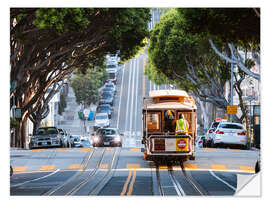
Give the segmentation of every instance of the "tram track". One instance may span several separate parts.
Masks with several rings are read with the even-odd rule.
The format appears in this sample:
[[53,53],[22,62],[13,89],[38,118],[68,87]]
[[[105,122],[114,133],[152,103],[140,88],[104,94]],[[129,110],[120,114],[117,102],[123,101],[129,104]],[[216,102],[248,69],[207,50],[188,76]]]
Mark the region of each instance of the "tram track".
[[[192,194],[193,195],[205,196],[205,191],[202,191],[195,181],[186,173],[183,162],[180,162],[180,171],[175,170],[173,166],[171,164],[167,164],[166,166],[167,170],[167,174],[166,175],[170,180],[172,184],[170,187],[173,187],[175,191],[178,196],[182,196],[191,195],[186,193],[185,191],[188,183],[188,187],[191,187],[193,191]],[[160,170],[160,165],[157,164],[156,167],[156,180],[159,190],[159,195],[163,196],[167,195],[165,191],[164,190],[165,187],[169,187],[165,185],[163,185],[160,175],[161,177]],[[180,175],[181,175],[181,179],[177,176]],[[161,174],[164,175],[166,174]]]
[[101,164],[103,160],[106,149],[104,148],[102,152],[101,156],[96,165],[94,169],[89,173],[87,178],[78,184],[74,187],[67,193],[64,195],[67,196],[73,195],[78,191],[82,188],[82,187],[88,183],[97,172],[100,167]]
[[[108,182],[112,176],[110,178],[109,176],[113,169],[113,165],[115,170],[116,166],[117,168],[117,163],[119,158],[119,154],[121,150],[121,148],[116,148],[114,151],[113,155],[109,168],[108,168],[106,173],[105,174],[95,185],[88,193],[88,195],[97,195],[99,191],[97,191],[100,186],[100,190],[104,187],[105,187]],[[116,163],[114,167],[114,165],[116,159]]]
[[57,187],[52,189],[46,193],[42,195],[47,196],[51,196],[55,194],[61,189],[69,184],[73,181],[80,177],[86,170],[86,169],[88,166],[96,150],[95,148],[94,148],[89,155],[87,160],[84,159],[83,162],[85,161],[86,162],[83,167],[82,170],[81,170],[77,173],[62,184],[61,185]]

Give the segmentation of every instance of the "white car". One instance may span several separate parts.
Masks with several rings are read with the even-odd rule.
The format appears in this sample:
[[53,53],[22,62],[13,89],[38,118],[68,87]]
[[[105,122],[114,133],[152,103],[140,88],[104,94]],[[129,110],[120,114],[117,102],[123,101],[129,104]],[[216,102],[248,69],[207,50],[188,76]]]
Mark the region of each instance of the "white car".
[[208,147],[209,147],[213,138],[213,135],[215,130],[220,122],[221,121],[216,121],[212,122],[212,123],[207,131],[206,135],[205,136],[205,146]]
[[96,130],[100,128],[108,127],[110,126],[110,122],[109,117],[107,113],[97,113],[95,117],[94,131],[95,130]]
[[248,137],[243,125],[239,123],[225,122],[220,122],[215,130],[213,134],[213,137],[211,141],[211,145],[215,147],[215,146],[224,145],[237,145],[242,146],[245,150],[247,147]]

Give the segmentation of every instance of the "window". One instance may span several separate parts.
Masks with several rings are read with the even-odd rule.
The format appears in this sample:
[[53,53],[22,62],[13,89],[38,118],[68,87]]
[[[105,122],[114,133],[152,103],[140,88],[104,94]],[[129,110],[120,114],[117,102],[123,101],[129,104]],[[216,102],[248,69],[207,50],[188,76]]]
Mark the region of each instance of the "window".
[[220,123],[219,128],[233,129],[243,129],[243,127],[238,125],[232,124],[221,124]]
[[160,130],[160,121],[161,115],[160,113],[156,113],[148,112],[147,115],[147,124],[148,130]]

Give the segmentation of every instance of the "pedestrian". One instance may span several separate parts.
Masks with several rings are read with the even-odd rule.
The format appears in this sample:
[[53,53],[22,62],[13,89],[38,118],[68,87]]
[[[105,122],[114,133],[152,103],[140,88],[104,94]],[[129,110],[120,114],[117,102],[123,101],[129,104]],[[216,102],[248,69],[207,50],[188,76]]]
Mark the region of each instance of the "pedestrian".
[[186,119],[185,119],[183,114],[179,114],[179,117],[177,121],[176,120],[176,125],[175,132],[177,135],[182,134],[183,134],[187,135],[188,133],[189,125]]

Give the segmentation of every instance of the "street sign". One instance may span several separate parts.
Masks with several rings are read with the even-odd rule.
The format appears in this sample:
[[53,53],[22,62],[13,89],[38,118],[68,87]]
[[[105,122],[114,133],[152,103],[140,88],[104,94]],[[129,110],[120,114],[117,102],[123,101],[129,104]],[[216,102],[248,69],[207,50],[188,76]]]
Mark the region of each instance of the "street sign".
[[225,113],[230,114],[237,114],[237,105],[233,105],[231,106],[227,106],[227,112]]

